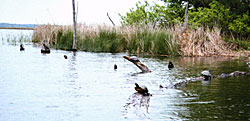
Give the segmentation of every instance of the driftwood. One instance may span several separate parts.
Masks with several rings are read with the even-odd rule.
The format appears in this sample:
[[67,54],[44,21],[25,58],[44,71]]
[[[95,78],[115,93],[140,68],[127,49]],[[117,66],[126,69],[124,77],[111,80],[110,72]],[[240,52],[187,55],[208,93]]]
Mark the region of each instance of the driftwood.
[[147,87],[145,86],[139,86],[136,82],[135,85],[136,85],[135,90],[138,92],[133,93],[128,99],[128,101],[124,107],[124,110],[122,111],[124,118],[127,118],[132,114],[136,116],[140,117],[141,120],[143,118],[148,119],[148,117],[146,115],[150,112],[148,111],[150,99],[150,97],[153,95],[149,93]]
[[122,57],[136,65],[140,70],[142,70],[143,73],[151,72],[152,71],[148,69],[148,67],[143,64],[137,59],[135,61],[135,59],[128,56],[124,56]]

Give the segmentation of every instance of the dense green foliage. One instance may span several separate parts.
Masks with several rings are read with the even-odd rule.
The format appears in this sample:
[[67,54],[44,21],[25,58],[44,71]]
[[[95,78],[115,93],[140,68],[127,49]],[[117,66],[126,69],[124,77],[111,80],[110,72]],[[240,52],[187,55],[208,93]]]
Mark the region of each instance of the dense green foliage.
[[131,53],[145,53],[153,55],[170,55],[175,56],[179,54],[179,52],[177,42],[173,37],[173,35],[171,32],[162,30],[142,29],[143,30],[137,29],[138,30],[134,33],[132,33],[132,35],[128,44],[128,51]]
[[78,41],[83,44],[78,44],[78,48],[86,51],[99,52],[112,52],[110,53],[124,52],[126,49],[126,45],[127,45],[124,37],[119,34],[114,30],[109,31],[107,30],[102,29],[96,36],[85,35],[85,39]]
[[122,25],[138,25],[151,24],[162,27],[171,26],[175,25],[177,23],[183,23],[184,19],[185,7],[188,1],[189,6],[188,10],[189,16],[189,25],[192,27],[200,26],[213,28],[211,27],[216,26],[222,29],[223,34],[236,36],[234,37],[245,40],[249,39],[250,31],[250,0],[162,0],[164,3],[164,5],[154,3],[150,4],[146,1],[137,3],[135,8],[130,9],[130,12],[127,12],[126,15],[120,15],[122,20]]
[[57,33],[57,43],[53,46],[57,49],[71,50],[70,49],[72,48],[73,44],[73,32],[70,30],[69,30],[65,32],[62,31],[64,30],[58,30]]

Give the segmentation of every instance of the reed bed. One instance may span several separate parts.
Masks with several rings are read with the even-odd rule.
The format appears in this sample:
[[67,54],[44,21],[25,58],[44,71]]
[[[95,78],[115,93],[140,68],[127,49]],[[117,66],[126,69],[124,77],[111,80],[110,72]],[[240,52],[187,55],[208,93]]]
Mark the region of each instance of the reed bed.
[[[100,26],[87,26],[83,24],[77,24],[77,49],[79,50],[95,52],[109,52],[113,53],[124,52],[128,52],[131,54],[137,54],[142,55],[140,54],[157,55],[179,55],[178,42],[173,35],[173,31],[169,29],[154,28],[150,26],[140,27],[131,26],[121,27],[113,27],[104,25]],[[37,26],[34,30],[33,36],[32,38],[33,42],[40,42],[43,40],[47,40],[51,47],[58,49],[71,50],[73,41],[73,26],[63,26],[53,25],[47,24],[49,25],[45,25]]]
[[11,30],[2,30],[4,31],[0,31],[0,35],[2,43],[5,43],[6,42],[13,45],[17,45],[23,43],[29,43],[31,42],[32,32],[28,31],[23,31],[13,30],[15,31]]
[[[211,29],[207,28],[197,27],[193,29],[189,29],[183,33],[183,26],[177,25],[171,28],[155,28],[151,26],[136,27],[136,26],[113,27],[104,25],[100,26],[87,26],[83,24],[77,24],[77,50],[80,50],[94,52],[109,52],[114,53],[123,52],[127,52],[130,54],[159,56],[159,55],[170,56],[216,56],[220,55],[225,56],[239,56],[239,52],[235,52],[235,46],[226,42],[222,40],[221,33],[220,29],[215,27]],[[73,26],[63,26],[53,25],[47,24],[49,25],[45,25],[37,26],[34,30],[33,36],[32,38],[33,42],[40,42],[46,39],[50,46],[56,49],[71,50],[73,43]],[[245,51],[243,55],[247,56],[249,52]]]
[[[222,38],[222,34],[220,29],[216,27],[212,28],[213,29],[201,27],[195,27],[197,28],[186,30],[188,31],[182,32],[180,31],[184,29],[178,30],[177,31],[175,34],[180,36],[178,36],[180,40],[179,44],[180,50],[180,54],[183,56],[247,56],[250,54],[249,51],[245,51],[241,49],[236,45],[232,43],[228,43],[223,40]],[[175,27],[178,28],[182,28],[180,27]]]

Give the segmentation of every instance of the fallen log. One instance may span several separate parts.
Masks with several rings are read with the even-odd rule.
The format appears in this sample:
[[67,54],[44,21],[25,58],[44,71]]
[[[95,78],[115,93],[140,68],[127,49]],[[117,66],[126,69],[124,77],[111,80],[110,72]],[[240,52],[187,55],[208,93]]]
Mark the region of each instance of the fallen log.
[[141,63],[137,57],[134,57],[124,56],[122,57],[136,65],[140,70],[142,70],[143,73],[151,72],[152,71],[148,69],[148,67]]
[[169,89],[170,87],[170,89],[175,88],[185,87],[189,82],[202,81],[208,82],[212,80],[212,79],[219,78],[234,77],[242,76],[246,76],[250,75],[250,72],[236,71],[229,73],[230,74],[223,73],[219,75],[216,75],[214,76],[210,74],[209,70],[205,70],[201,72],[202,76],[198,77],[196,77],[186,78],[185,80],[178,82],[174,84],[169,85],[165,87],[161,85],[160,84],[159,88],[165,88]]

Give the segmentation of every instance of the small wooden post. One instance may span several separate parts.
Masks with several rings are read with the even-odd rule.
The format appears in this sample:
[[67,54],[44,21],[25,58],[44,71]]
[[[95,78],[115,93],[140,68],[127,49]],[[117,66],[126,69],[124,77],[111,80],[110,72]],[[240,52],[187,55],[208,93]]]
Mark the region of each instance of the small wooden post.
[[75,0],[72,0],[73,10],[73,22],[74,28],[73,41],[73,45],[72,49],[73,51],[77,51],[77,33],[76,35],[77,29],[76,30],[77,26],[76,19],[75,4]]

